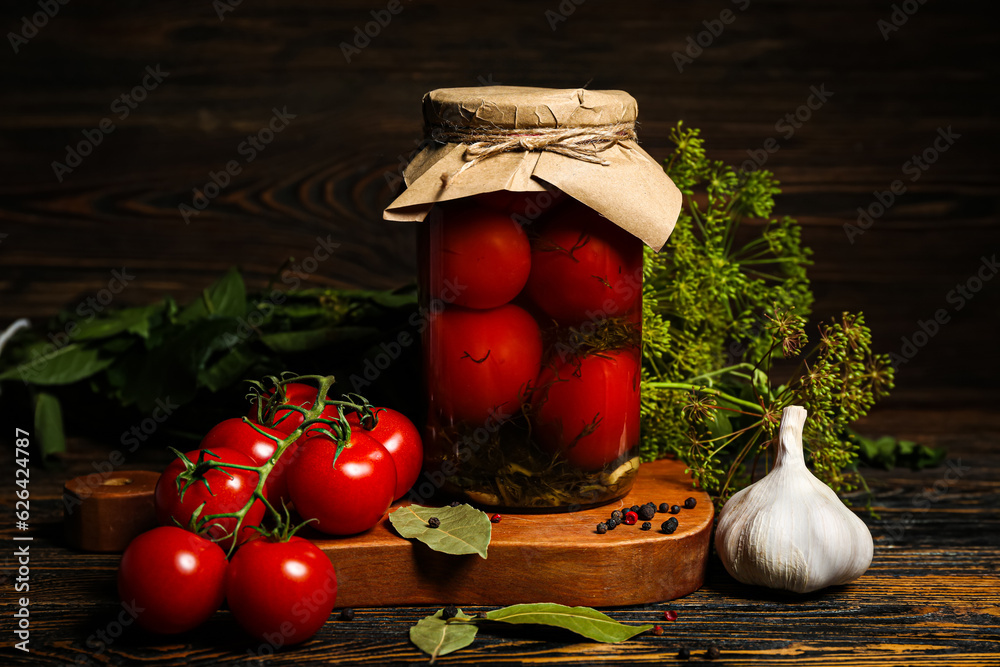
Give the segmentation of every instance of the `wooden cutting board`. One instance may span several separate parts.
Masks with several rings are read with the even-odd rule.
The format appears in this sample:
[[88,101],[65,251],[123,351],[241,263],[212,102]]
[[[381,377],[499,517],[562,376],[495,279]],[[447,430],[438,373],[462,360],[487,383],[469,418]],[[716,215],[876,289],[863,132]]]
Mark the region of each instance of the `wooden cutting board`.
[[[360,607],[407,605],[506,605],[531,602],[553,602],[568,605],[605,606],[631,605],[666,601],[687,595],[700,587],[704,580],[714,513],[708,494],[693,490],[683,462],[664,460],[642,465],[634,487],[625,499],[594,509],[558,514],[504,514],[501,522],[493,525],[487,560],[474,554],[458,556],[435,552],[419,542],[398,537],[387,518],[365,534],[343,538],[320,537],[314,540],[335,565],[338,582],[337,607]],[[656,513],[651,531],[640,531],[641,521],[632,526],[622,525],[600,536],[595,525],[609,517],[612,510],[650,502],[682,505],[688,496],[698,500],[695,509],[682,509],[678,515]],[[673,515],[680,521],[677,530],[670,536],[659,531],[660,524]]]

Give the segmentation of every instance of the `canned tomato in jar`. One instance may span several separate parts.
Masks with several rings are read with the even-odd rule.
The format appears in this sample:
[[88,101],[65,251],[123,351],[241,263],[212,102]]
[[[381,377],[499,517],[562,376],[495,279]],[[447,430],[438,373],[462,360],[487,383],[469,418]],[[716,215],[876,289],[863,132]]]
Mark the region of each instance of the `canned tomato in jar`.
[[643,247],[662,247],[678,214],[681,196],[659,166],[634,143],[635,101],[620,91],[578,91],[496,87],[433,91],[423,103],[430,143],[406,171],[407,191],[386,210],[387,219],[419,221],[418,247],[421,306],[430,316],[422,338],[427,407],[424,477],[445,492],[488,506],[564,510],[605,503],[628,493],[639,467]]

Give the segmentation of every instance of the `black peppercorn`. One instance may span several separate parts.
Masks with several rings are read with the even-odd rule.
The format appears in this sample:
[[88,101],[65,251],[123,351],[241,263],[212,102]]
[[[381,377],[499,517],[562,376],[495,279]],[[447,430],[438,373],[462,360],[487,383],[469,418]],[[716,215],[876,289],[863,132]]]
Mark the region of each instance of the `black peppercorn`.
[[343,621],[350,621],[354,619],[355,613],[352,608],[344,608],[339,615],[339,619]]
[[678,514],[680,511],[680,506],[676,505],[672,505],[669,510],[671,514]]
[[643,522],[640,529],[646,531],[651,529],[651,523],[647,521]]
[[623,515],[621,511],[616,509],[611,513],[611,517],[616,520],[620,521],[622,519]]
[[711,646],[705,653],[706,659],[711,660],[716,659],[720,657],[720,652],[719,648],[715,646]]
[[446,606],[442,611],[441,619],[447,620],[453,618],[457,615],[458,611],[455,606]]
[[692,509],[696,507],[697,502],[695,498],[689,497],[684,501],[683,506],[686,509]]
[[460,506],[461,503],[458,501],[454,501],[450,503],[450,507],[456,507]]
[[629,510],[630,511],[638,513],[638,512],[640,508],[638,505],[634,505],[630,507]]
[[435,529],[440,527],[440,522],[439,518],[435,517],[429,518],[427,523],[430,528],[435,528]]
[[640,508],[638,514],[640,519],[644,520],[648,520],[652,519],[655,515],[655,506],[649,505],[645,505]]
[[603,522],[597,524],[596,531],[599,534],[604,534],[606,533],[608,529],[607,525]]
[[659,506],[659,512],[664,513],[668,512],[669,510],[669,504],[665,503],[661,503]]
[[677,654],[678,659],[686,660],[690,658],[690,650],[686,647],[681,647]]
[[661,530],[665,533],[670,534],[674,532],[678,526],[678,522],[676,518],[671,517],[671,518],[661,524]]

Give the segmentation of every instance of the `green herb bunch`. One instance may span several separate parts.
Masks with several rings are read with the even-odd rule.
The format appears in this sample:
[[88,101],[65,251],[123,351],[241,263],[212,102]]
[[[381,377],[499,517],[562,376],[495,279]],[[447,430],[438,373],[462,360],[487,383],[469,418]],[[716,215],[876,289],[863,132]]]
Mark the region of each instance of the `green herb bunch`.
[[[773,218],[774,198],[780,191],[772,173],[762,170],[742,174],[720,161],[707,159],[699,131],[678,125],[669,135],[676,149],[664,168],[684,195],[684,206],[667,248],[658,255],[647,251],[644,290],[643,456],[648,460],[674,454],[687,463],[696,481],[720,503],[768,468],[768,446],[774,437],[784,406],[801,405],[810,412],[804,436],[808,458],[816,475],[838,492],[852,491],[862,481],[856,471],[857,445],[847,427],[865,414],[893,385],[893,370],[886,356],[872,353],[870,332],[861,314],[846,313],[818,326],[815,343],[809,350],[805,324],[813,301],[806,272],[811,252],[801,244],[799,225],[789,217]],[[788,375],[779,375],[773,363],[781,358],[798,359],[798,366]]]
[[[848,428],[893,386],[893,371],[886,356],[872,353],[870,332],[861,314],[845,313],[820,325],[808,338],[804,327],[813,301],[806,272],[811,252],[801,244],[799,226],[791,217],[771,218],[778,183],[768,171],[740,173],[719,161],[707,159],[700,131],[678,125],[669,135],[676,148],[664,168],[684,194],[684,206],[667,248],[658,254],[646,250],[644,293],[643,455],[647,460],[675,455],[688,464],[696,482],[721,502],[768,467],[768,449],[785,405],[803,405],[809,412],[805,435],[807,455],[816,474],[838,492],[848,492],[862,482],[856,469],[858,443]],[[189,417],[173,416],[158,435],[199,437],[215,414],[231,415],[232,405],[223,410],[224,396],[243,396],[243,379],[294,370],[313,373],[317,367],[345,379],[349,388],[420,414],[419,345],[399,346],[396,334],[418,332],[422,319],[413,287],[390,292],[297,288],[297,279],[283,271],[261,293],[248,293],[241,275],[234,268],[184,308],[169,297],[148,306],[107,311],[87,322],[73,322],[72,313],[62,313],[47,326],[18,332],[4,348],[0,368],[4,391],[25,387],[35,414],[37,438],[46,454],[64,450],[62,419],[80,413],[79,424],[93,424],[93,410],[119,409],[120,420],[132,419],[121,408],[148,415],[167,399]],[[861,439],[862,453],[881,466],[908,459],[916,465],[935,465],[942,453],[891,441]],[[372,364],[392,348],[400,355],[385,371]]]

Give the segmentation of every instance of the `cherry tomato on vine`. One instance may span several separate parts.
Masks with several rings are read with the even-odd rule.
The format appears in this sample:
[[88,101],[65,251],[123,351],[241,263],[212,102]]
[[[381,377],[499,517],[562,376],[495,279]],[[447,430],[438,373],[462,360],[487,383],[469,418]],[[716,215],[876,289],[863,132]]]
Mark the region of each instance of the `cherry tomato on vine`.
[[443,299],[445,294],[451,295],[450,302],[460,306],[478,309],[495,308],[511,301],[523,288],[530,272],[531,252],[527,235],[511,217],[492,208],[472,205],[465,202],[442,203],[440,215],[432,215],[427,224],[430,248],[428,265],[429,295],[431,299]]
[[225,554],[220,546],[202,537],[174,526],[161,526],[139,535],[127,547],[122,557],[117,576],[118,590],[121,601],[129,608],[135,610],[137,624],[150,631],[163,634],[180,633],[194,628],[208,619],[221,605],[224,599],[227,562]]
[[524,291],[547,315],[563,325],[571,325],[600,316],[604,317],[625,316],[638,303],[641,292],[643,257],[641,241],[582,204],[572,203],[561,208],[537,227],[538,235],[532,242],[532,270]]
[[359,429],[381,443],[390,454],[395,465],[397,475],[394,499],[400,498],[408,492],[420,474],[423,458],[423,448],[421,436],[415,425],[400,412],[387,408],[376,408],[378,423],[373,430],[367,430],[361,425],[358,413],[351,413],[346,416],[353,430]]
[[[238,511],[244,507],[256,488],[258,477],[256,472],[232,468],[207,470],[200,479],[194,481],[181,492],[178,488],[177,479],[185,470],[183,459],[177,458],[166,469],[160,477],[155,488],[155,503],[157,522],[164,526],[174,526],[176,521],[185,528],[189,527],[193,513],[201,507],[199,517]],[[204,454],[205,460],[249,466],[256,466],[255,461],[243,453],[227,448],[218,448]],[[254,536],[257,532],[251,527],[260,525],[265,511],[263,503],[257,498],[246,515],[238,538],[241,542]],[[217,539],[233,532],[237,524],[236,518],[222,518],[212,521],[206,530],[209,538]],[[194,450],[184,454],[190,461],[197,462],[203,450]],[[233,535],[219,542],[227,550],[232,545]]]
[[540,332],[536,321],[520,307],[509,304],[492,310],[479,311],[456,308],[446,309],[431,321],[426,351],[434,361],[427,373],[428,388],[432,406],[447,420],[463,421],[478,425],[485,423],[493,411],[502,416],[511,416],[519,409],[540,368],[542,348]]
[[545,367],[539,376],[532,403],[536,410],[534,433],[540,443],[551,451],[561,453],[570,463],[584,470],[597,470],[618,458],[639,442],[640,367],[637,353],[630,350],[597,353]]
[[396,487],[396,470],[392,457],[383,445],[360,429],[352,429],[350,444],[336,457],[337,446],[334,440],[324,435],[313,436],[300,443],[299,453],[288,469],[288,488],[297,512],[306,520],[317,519],[310,525],[326,533],[336,535],[348,535],[362,532],[371,528],[383,517],[391,505]]
[[[316,401],[318,393],[317,387],[302,383],[289,383],[285,386],[285,404],[297,406],[307,409],[312,408]],[[301,412],[291,409],[282,409],[275,412],[272,423],[267,425],[285,434],[290,434],[302,424],[305,419]],[[335,406],[327,406],[323,412],[323,418],[336,419],[338,414]],[[253,403],[247,416],[252,421],[257,422],[258,418],[256,401]],[[273,388],[269,395],[274,393]]]
[[[273,439],[260,433],[253,426],[281,440],[288,436],[284,432],[261,425],[251,426],[238,417],[222,421],[208,432],[200,444],[200,448],[215,451],[217,447],[235,450],[250,457],[256,465],[264,465],[273,455],[278,443]],[[294,441],[285,451],[269,474],[265,483],[265,495],[272,506],[280,510],[282,501],[288,499],[286,474],[288,466],[296,455],[298,443]]]
[[285,542],[262,538],[253,540],[240,547],[233,557],[226,574],[226,597],[229,608],[242,628],[255,637],[277,648],[306,641],[318,631],[328,618],[335,604],[337,589],[336,573],[330,559],[317,547],[307,540],[294,536]]

